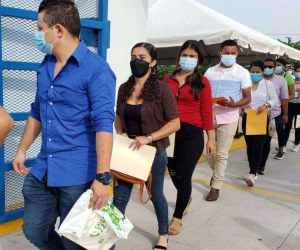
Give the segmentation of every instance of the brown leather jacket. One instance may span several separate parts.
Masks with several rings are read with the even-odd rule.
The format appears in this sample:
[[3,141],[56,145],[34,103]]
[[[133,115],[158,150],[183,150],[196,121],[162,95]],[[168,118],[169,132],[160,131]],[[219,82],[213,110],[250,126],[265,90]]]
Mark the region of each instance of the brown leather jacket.
[[[164,126],[166,122],[179,118],[179,114],[177,108],[174,96],[169,86],[160,81],[159,80],[160,88],[160,95],[163,99],[159,102],[151,101],[152,102],[143,101],[141,110],[142,124],[142,130],[144,135],[153,133],[159,130]],[[125,83],[120,86],[118,93],[117,105],[117,109],[116,114],[122,119],[123,123],[123,132],[127,133],[126,127],[124,121],[124,113],[126,102],[121,102],[120,97],[120,93],[122,93]],[[170,144],[169,138],[167,137],[160,140],[153,142],[153,146],[157,148],[157,153],[159,153],[166,149]]]

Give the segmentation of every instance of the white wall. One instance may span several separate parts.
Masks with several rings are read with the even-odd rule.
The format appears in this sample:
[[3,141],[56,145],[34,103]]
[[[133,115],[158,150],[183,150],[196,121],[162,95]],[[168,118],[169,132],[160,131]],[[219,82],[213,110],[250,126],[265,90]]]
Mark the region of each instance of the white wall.
[[148,2],[148,0],[109,0],[108,13],[108,18],[111,22],[111,26],[110,49],[108,49],[107,60],[117,77],[117,88],[128,79],[131,73],[130,66],[130,53],[133,46],[139,42],[145,42],[147,37]]

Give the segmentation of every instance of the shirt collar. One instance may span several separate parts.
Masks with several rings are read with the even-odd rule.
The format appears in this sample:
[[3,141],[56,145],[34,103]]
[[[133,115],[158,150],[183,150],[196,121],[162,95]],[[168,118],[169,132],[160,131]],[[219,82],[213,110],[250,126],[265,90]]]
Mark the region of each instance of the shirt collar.
[[88,49],[84,42],[85,41],[80,40],[80,42],[78,46],[74,52],[71,56],[72,57],[77,61],[79,66],[82,66],[83,62],[87,52],[88,52]]
[[222,65],[221,61],[218,65],[218,69],[221,70],[225,70],[230,71],[234,69],[236,67],[236,63],[235,63],[229,68],[224,68],[220,65]]
[[[88,49],[84,41],[80,40],[80,42],[76,49],[70,57],[70,58],[74,58],[77,62],[79,67],[82,66],[83,62],[87,52],[88,52]],[[54,56],[49,54],[48,53],[45,57],[50,59],[51,62],[55,62],[56,61]]]

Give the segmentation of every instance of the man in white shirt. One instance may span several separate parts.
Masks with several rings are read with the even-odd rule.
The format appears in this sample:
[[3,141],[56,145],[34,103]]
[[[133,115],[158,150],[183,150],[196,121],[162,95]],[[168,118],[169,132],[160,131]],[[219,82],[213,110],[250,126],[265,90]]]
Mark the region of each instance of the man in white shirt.
[[[227,99],[227,101],[218,102],[214,106],[214,121],[215,137],[217,145],[217,151],[216,155],[206,159],[213,171],[213,175],[211,181],[211,189],[206,199],[208,201],[216,201],[219,196],[219,191],[223,182],[227,165],[228,153],[232,143],[237,127],[239,114],[238,113],[238,108],[250,104],[251,98],[251,88],[252,84],[249,73],[247,70],[236,63],[236,58],[238,55],[238,50],[237,43],[233,40],[226,40],[221,45],[221,49],[219,53],[221,60],[221,62],[217,65],[208,69],[205,75],[210,82],[212,90],[212,98],[223,97]],[[242,97],[240,100],[240,95],[242,92]]]

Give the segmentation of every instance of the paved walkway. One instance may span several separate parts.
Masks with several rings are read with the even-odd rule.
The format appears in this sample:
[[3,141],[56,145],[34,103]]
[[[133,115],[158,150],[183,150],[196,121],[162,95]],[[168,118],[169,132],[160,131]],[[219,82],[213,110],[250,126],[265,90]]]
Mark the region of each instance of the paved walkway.
[[[273,141],[271,156],[266,169],[266,175],[259,177],[254,188],[247,188],[243,179],[248,170],[248,165],[245,148],[231,152],[226,177],[226,181],[220,192],[221,196],[217,202],[209,203],[204,200],[209,189],[208,182],[211,176],[211,171],[205,162],[198,165],[194,174],[193,195],[194,200],[191,206],[189,214],[185,217],[182,231],[179,236],[170,237],[169,250],[192,250],[196,249],[207,250],[250,250],[254,249],[263,250],[300,250],[300,170],[299,159],[300,153],[289,152],[293,144],[290,144],[284,160],[280,161],[272,159],[275,154],[275,141]],[[120,240],[117,245],[117,250],[150,250],[156,241],[157,230],[156,219],[152,204],[142,205],[138,199],[138,190],[136,187],[127,210],[127,215],[134,224],[136,229],[130,234],[129,240]],[[29,250],[36,249],[26,241],[21,231],[0,238],[0,250]],[[168,175],[165,184],[165,193],[169,202],[169,214],[172,215],[174,209],[176,192]]]

